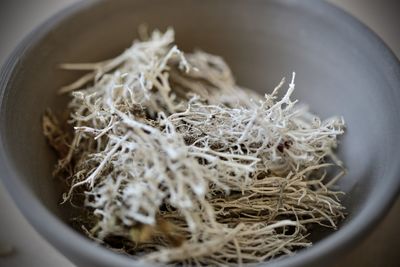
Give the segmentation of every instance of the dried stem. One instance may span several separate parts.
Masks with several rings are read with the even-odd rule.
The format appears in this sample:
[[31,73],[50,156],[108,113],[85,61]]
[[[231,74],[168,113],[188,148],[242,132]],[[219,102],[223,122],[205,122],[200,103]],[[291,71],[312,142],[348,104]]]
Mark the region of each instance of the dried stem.
[[[310,245],[307,236],[311,225],[319,224],[334,229],[343,215],[343,207],[338,200],[338,193],[329,188],[345,172],[333,152],[337,145],[337,137],[343,133],[345,123],[341,117],[322,120],[296,104],[291,98],[294,88],[295,73],[284,96],[279,99],[278,94],[284,84],[284,79],[271,93],[262,97],[237,85],[227,64],[219,57],[199,51],[185,55],[175,46],[173,29],[163,32],[155,31],[143,41],[135,41],[131,47],[114,59],[96,63],[62,64],[64,69],[91,71],[79,80],[61,89],[61,93],[70,92],[72,98],[69,104],[71,114],[69,122],[74,128],[74,135],[69,137],[61,131],[57,121],[47,113],[43,120],[44,133],[60,157],[57,175],[66,174],[71,188],[64,198],[66,202],[78,193],[86,199],[82,205],[91,215],[83,222],[85,231],[91,238],[112,246],[117,245],[124,251],[147,261],[188,265],[212,265],[221,266],[261,262]],[[332,167],[339,170],[337,176],[331,172]]]

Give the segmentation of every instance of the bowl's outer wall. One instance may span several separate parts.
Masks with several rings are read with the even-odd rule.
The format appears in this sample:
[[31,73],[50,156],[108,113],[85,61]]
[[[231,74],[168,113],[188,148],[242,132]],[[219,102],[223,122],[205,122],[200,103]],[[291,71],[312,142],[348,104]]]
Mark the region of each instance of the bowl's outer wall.
[[[285,76],[289,79],[293,70],[297,72],[295,97],[312,108],[318,114],[325,118],[332,115],[339,115],[345,118],[348,128],[340,146],[340,156],[348,169],[348,174],[340,183],[341,189],[347,192],[344,200],[349,212],[348,223],[342,229],[308,251],[299,253],[303,260],[297,262],[291,259],[276,261],[276,266],[322,265],[315,261],[330,251],[334,242],[349,243],[351,238],[343,236],[358,221],[361,228],[367,229],[367,223],[376,220],[382,209],[386,209],[390,199],[398,191],[398,160],[392,158],[398,154],[397,134],[399,130],[399,66],[391,53],[376,38],[356,22],[328,4],[317,1],[224,1],[220,0],[192,1],[175,0],[169,1],[122,0],[114,1],[87,2],[60,15],[30,38],[9,63],[3,74],[3,92],[1,100],[0,129],[3,154],[7,159],[7,164],[3,163],[18,181],[10,181],[11,176],[3,177],[13,196],[27,217],[39,220],[45,210],[29,208],[30,203],[21,203],[25,197],[18,196],[19,181],[52,213],[65,221],[70,215],[69,211],[60,207],[61,189],[57,180],[51,179],[51,171],[55,160],[43,137],[41,129],[41,116],[47,107],[59,112],[64,110],[67,98],[56,94],[58,88],[74,80],[80,74],[60,70],[56,67],[62,62],[83,62],[103,60],[116,55],[128,47],[136,36],[136,28],[145,21],[150,29],[171,26],[175,27],[177,44],[187,52],[197,48],[223,56],[231,66],[239,84],[255,89],[261,93],[268,92]],[[81,266],[108,266],[112,264],[127,266],[126,260],[103,250],[107,256],[94,258],[98,248],[82,248],[82,254],[77,254],[77,248],[72,248],[58,236],[46,236],[64,253]],[[68,233],[69,229],[41,229],[45,236],[55,232]],[[79,237],[73,235],[74,239],[86,245]],[[346,248],[335,248],[336,252]],[[320,257],[316,255],[320,248]]]

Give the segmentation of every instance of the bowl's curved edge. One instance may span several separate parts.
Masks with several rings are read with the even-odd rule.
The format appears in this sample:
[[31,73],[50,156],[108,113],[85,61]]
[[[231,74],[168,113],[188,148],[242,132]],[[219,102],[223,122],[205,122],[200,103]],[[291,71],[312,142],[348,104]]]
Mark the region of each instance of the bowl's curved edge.
[[[100,266],[132,266],[132,260],[127,257],[119,255],[95,244],[82,236],[67,226],[52,214],[36,199],[32,193],[18,178],[12,170],[12,164],[8,160],[4,141],[0,130],[0,168],[2,172],[0,178],[25,218],[33,225],[35,229],[60,251],[73,259],[83,259],[80,255],[84,251],[87,257],[97,261]],[[362,213],[338,232],[321,241],[313,248],[300,251],[296,257],[288,257],[284,259],[278,259],[270,262],[270,266],[281,267],[298,266],[299,262],[305,266],[314,266],[318,260],[326,261],[334,255],[346,250],[360,240],[382,219],[393,203],[400,191],[400,179],[393,179],[395,183],[382,188],[381,203],[368,206],[368,211]],[[392,85],[394,97],[400,101],[400,92],[394,88],[400,89],[400,63],[389,47],[374,33],[364,24],[343,10],[325,1],[313,0],[296,1],[292,0],[284,0],[279,2],[286,5],[296,5],[322,12],[329,12],[329,16],[339,16],[344,23],[350,24],[357,30],[362,32],[379,51],[389,80]],[[79,2],[61,11],[46,21],[31,33],[17,46],[3,66],[0,75],[0,122],[5,119],[1,116],[7,94],[6,89],[13,72],[26,51],[55,25],[71,15],[103,1],[88,0]],[[400,157],[394,159],[396,167],[387,175],[398,178],[400,171]],[[60,236],[68,236],[70,246],[60,240]],[[87,261],[88,266],[92,265],[93,261]],[[400,111],[398,106],[397,111],[400,118]],[[46,222],[47,227],[43,227],[43,222]]]
[[[342,253],[348,253],[352,247],[366,238],[371,231],[385,216],[393,205],[400,192],[400,157],[394,157],[392,163],[395,167],[386,175],[393,178],[393,184],[388,184],[380,189],[380,202],[371,204],[349,223],[341,228],[338,232],[318,242],[318,246],[308,249],[300,251],[296,257],[289,257],[283,261],[276,261],[275,267],[294,267],[299,261],[306,266],[322,266],[320,262],[325,262],[330,265],[329,259],[333,259],[335,255]],[[388,45],[371,29],[362,22],[346,11],[327,1],[309,0],[300,1],[290,0],[284,0],[291,4],[300,4],[305,8],[318,9],[321,14],[332,16],[336,16],[341,19],[341,23],[345,23],[351,25],[354,29],[363,33],[369,41],[369,44],[375,46],[381,57],[380,60],[385,68],[383,71],[386,75],[391,85],[393,96],[400,102],[400,61]],[[396,110],[399,118],[400,116],[400,109],[397,105]],[[397,128],[400,128],[400,123],[397,121]],[[319,258],[322,260],[318,262],[314,261]],[[400,148],[398,143],[396,148]]]

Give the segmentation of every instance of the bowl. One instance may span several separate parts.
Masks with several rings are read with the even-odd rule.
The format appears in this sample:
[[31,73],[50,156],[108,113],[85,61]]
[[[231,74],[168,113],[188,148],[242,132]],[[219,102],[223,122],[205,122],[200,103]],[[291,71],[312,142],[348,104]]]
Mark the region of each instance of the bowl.
[[18,46],[2,69],[0,80],[0,176],[7,189],[28,221],[52,244],[78,266],[131,266],[135,264],[132,259],[115,253],[94,243],[72,229],[67,222],[74,212],[59,204],[63,189],[60,182],[50,176],[56,157],[47,145],[41,130],[41,116],[47,107],[62,112],[69,97],[57,95],[58,88],[76,79],[80,73],[62,71],[57,67],[60,63],[96,61],[115,56],[131,44],[141,23],[146,22],[152,28],[175,27],[178,44],[187,52],[197,48],[223,56],[231,66],[239,84],[252,88],[262,93],[270,91],[283,76],[289,76],[292,71],[297,71],[295,97],[304,103],[308,103],[314,112],[324,117],[335,114],[344,116],[348,126],[338,152],[349,172],[338,184],[346,194],[342,199],[349,215],[336,232],[319,232],[313,237],[316,241],[315,246],[300,251],[293,256],[270,261],[264,266],[325,266],[347,251],[368,234],[389,208],[400,189],[400,145],[398,141],[400,109],[400,64],[393,54],[377,36],[350,15],[326,2],[317,0],[228,1],[218,0],[189,1],[181,0],[164,1],[160,0],[122,0],[118,1],[82,1],[54,16],[32,33]]

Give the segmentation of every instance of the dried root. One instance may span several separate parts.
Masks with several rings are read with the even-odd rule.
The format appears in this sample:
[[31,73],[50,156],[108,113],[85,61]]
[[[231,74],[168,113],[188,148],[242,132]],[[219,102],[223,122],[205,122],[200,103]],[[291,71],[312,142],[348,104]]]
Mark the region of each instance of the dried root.
[[[189,265],[210,265],[221,266],[261,262],[284,254],[291,255],[294,250],[311,245],[307,238],[311,226],[317,224],[335,228],[338,220],[343,217],[343,208],[338,199],[339,192],[331,191],[329,181],[343,175],[343,167],[333,154],[339,135],[343,134],[344,121],[340,118],[321,120],[290,99],[295,86],[293,76],[286,93],[282,98],[277,98],[284,81],[271,93],[263,97],[237,86],[229,68],[220,57],[201,52],[184,55],[173,43],[175,33],[170,29],[164,33],[155,30],[146,41],[135,41],[131,47],[115,59],[93,64],[63,64],[66,69],[91,71],[79,80],[61,89],[62,93],[70,92],[72,98],[69,105],[71,116],[69,122],[74,128],[73,136],[66,138],[54,117],[47,113],[43,119],[44,132],[50,143],[59,153],[58,174],[63,173],[71,188],[64,196],[64,202],[84,196],[80,204],[92,215],[82,219],[85,231],[93,239],[133,255],[141,260]],[[332,178],[332,172],[335,168],[338,176]]]

